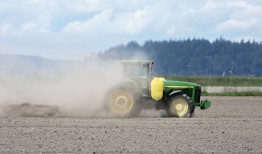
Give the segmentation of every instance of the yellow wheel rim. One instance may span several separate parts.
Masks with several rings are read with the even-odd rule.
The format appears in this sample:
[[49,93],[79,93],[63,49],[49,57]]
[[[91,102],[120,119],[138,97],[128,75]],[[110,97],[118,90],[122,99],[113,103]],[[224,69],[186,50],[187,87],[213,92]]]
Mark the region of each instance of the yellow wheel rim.
[[175,99],[171,102],[170,109],[171,113],[180,117],[184,116],[188,111],[189,108],[188,105],[187,101],[181,98],[177,98],[179,99]]
[[110,102],[110,106],[112,111],[117,114],[126,114],[130,112],[133,106],[133,104],[134,104],[132,95],[128,92],[124,90],[119,90],[115,92],[112,96]]

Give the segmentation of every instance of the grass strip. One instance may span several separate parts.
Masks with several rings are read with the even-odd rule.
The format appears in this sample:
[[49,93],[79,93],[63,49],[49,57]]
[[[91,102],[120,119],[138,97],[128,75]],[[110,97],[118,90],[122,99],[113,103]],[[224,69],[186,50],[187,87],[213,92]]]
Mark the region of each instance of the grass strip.
[[222,86],[239,87],[262,87],[262,78],[260,77],[237,77],[231,76],[223,77],[205,76],[182,76],[170,75],[168,76],[163,76],[167,79],[172,80],[185,81],[199,84],[203,86]]
[[240,92],[236,91],[234,92],[230,92],[214,93],[209,93],[206,91],[202,91],[202,94],[200,95],[205,96],[262,96],[262,92],[258,91],[248,91]]

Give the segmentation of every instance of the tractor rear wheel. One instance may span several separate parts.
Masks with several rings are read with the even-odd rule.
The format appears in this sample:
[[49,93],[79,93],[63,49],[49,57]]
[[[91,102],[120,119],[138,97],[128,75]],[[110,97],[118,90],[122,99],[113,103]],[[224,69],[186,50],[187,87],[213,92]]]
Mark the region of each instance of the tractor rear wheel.
[[138,91],[134,87],[126,85],[119,85],[115,87],[114,87],[108,91],[106,97],[105,96],[104,106],[105,110],[110,112],[113,116],[121,117],[125,117],[136,116],[140,113],[141,109],[140,100],[140,96]]
[[192,112],[193,108],[191,101],[185,96],[183,95],[178,95],[170,98],[170,99],[166,104],[166,108],[165,108],[168,115],[168,116],[173,117],[191,117]]

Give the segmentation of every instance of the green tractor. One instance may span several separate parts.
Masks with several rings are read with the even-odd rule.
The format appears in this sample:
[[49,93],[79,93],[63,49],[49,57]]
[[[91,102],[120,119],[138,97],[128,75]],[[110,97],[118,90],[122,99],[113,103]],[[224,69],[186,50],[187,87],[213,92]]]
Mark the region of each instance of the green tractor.
[[195,107],[199,107],[203,110],[208,108],[211,106],[211,102],[206,100],[202,101],[200,100],[201,92],[201,86],[197,84],[193,83],[178,81],[165,80],[164,78],[153,78],[152,69],[153,61],[145,60],[122,60],[121,62],[124,67],[124,75],[123,79],[120,83],[113,87],[108,90],[105,96],[104,105],[104,109],[114,115],[114,116],[123,117],[137,116],[142,109],[154,108],[158,110],[164,109],[169,117],[192,117],[194,113]]

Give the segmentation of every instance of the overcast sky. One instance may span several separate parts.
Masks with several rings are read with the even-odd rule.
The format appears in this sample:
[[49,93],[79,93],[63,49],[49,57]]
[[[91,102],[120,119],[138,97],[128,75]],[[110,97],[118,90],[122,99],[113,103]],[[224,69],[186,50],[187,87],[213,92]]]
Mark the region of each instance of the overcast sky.
[[204,38],[212,40],[221,36],[226,39],[237,41],[242,39],[247,40],[251,40],[262,41],[262,0],[0,0],[0,53],[11,54],[33,55],[56,59],[63,59],[82,60],[85,56],[105,50],[113,46],[133,40],[141,44],[146,40],[162,40],[192,38]]

